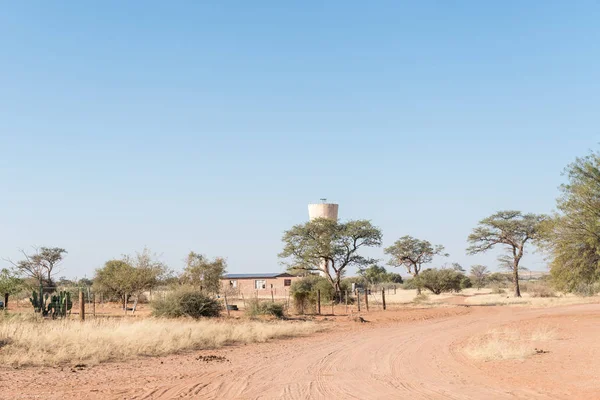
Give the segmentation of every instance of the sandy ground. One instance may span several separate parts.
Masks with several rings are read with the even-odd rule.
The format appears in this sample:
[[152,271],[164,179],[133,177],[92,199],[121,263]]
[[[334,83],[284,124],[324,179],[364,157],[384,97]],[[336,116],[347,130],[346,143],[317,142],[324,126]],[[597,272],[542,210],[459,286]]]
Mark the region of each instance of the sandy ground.
[[[186,398],[209,399],[493,399],[600,399],[600,344],[597,340],[600,330],[600,304],[590,304],[545,308],[494,306],[464,306],[464,298],[456,297],[445,307],[423,308],[406,308],[362,314],[369,323],[359,323],[346,316],[326,317],[332,329],[314,336],[157,358],[140,359],[126,363],[117,363],[86,367],[0,369],[0,399],[167,399]],[[538,326],[553,328],[558,337],[542,344],[547,352],[519,360],[475,361],[464,355],[463,348],[472,338],[493,329],[510,329],[531,330]]]

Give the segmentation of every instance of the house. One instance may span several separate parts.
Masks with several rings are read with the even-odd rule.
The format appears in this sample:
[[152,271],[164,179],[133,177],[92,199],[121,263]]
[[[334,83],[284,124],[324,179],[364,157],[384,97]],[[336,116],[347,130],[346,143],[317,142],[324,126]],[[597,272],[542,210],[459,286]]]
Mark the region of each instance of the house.
[[290,287],[294,281],[302,278],[287,273],[255,273],[251,274],[226,274],[221,279],[221,285],[223,292],[240,295],[249,296],[271,296],[271,291],[275,297],[285,297],[289,292]]

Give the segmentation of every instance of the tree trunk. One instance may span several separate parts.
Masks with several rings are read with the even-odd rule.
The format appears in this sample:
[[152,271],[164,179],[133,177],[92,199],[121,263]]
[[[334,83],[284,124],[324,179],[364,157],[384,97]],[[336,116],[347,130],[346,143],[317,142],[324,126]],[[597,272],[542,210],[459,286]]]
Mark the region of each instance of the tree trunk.
[[515,263],[513,267],[513,271],[514,289],[514,293],[515,297],[521,297],[519,284],[518,267],[518,260],[515,260]]
[[[421,295],[421,290],[420,286],[417,286],[416,290],[417,290],[416,294],[419,295]],[[413,275],[413,279],[417,279],[418,275],[418,272],[415,272]]]

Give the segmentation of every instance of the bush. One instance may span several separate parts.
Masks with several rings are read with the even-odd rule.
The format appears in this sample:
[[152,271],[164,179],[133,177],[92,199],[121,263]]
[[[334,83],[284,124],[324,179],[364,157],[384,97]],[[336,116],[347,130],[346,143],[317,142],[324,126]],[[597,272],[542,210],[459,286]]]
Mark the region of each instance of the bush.
[[255,317],[261,315],[269,315],[273,316],[277,318],[284,318],[284,308],[283,304],[279,303],[275,303],[268,301],[262,301],[262,302],[258,299],[253,299],[247,302],[246,311],[247,316]]
[[[308,276],[294,282],[290,289],[296,311],[301,314],[305,313],[307,311],[314,311],[317,300],[317,293],[320,289],[322,302],[330,302],[336,298],[334,289],[330,282],[326,278],[319,276]],[[343,280],[341,287],[343,291],[348,290],[348,280]]]
[[506,293],[505,289],[498,285],[494,285],[493,287],[492,285],[492,294],[504,294]]
[[587,297],[594,296],[600,292],[600,287],[598,283],[580,283],[574,288],[573,293],[577,295]]
[[496,287],[501,287],[506,288],[511,281],[511,277],[506,274],[497,272],[493,272],[495,273],[492,273],[487,277],[486,282],[489,286],[493,288]]
[[187,317],[197,318],[204,317],[217,317],[220,315],[221,305],[216,299],[212,298],[197,290],[192,288],[183,287],[175,290],[169,293],[162,299],[156,300],[150,304],[153,310],[152,315],[159,317],[166,317],[170,318]]
[[457,271],[449,269],[426,269],[420,273],[416,279],[419,286],[428,290],[437,295],[443,292],[449,292],[453,291],[458,292],[461,290],[461,283],[466,276],[463,274]]
[[463,289],[467,289],[472,287],[472,282],[470,278],[468,276],[464,275],[463,275],[460,281],[460,288]]
[[402,285],[403,289],[409,290],[418,288],[417,281],[416,279],[405,279]]
[[418,295],[413,299],[414,304],[415,303],[420,303],[425,302],[429,300],[429,296],[427,294],[423,293],[422,293]]
[[543,298],[552,297],[556,297],[554,290],[552,290],[549,286],[549,285],[539,282],[538,283],[532,284],[529,285],[528,291],[532,297],[545,297]]

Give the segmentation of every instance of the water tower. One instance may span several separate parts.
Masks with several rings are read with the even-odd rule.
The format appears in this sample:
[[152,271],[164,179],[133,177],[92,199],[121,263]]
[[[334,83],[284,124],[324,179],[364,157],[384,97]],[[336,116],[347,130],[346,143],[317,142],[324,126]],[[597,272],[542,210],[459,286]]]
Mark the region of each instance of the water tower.
[[[334,203],[327,203],[326,198],[322,198],[320,203],[308,204],[309,217],[310,221],[319,218],[323,218],[331,220],[338,220],[338,211],[339,205]],[[326,263],[326,261],[323,261],[320,268],[328,271],[329,267]],[[326,276],[326,272],[320,271],[320,276]]]

